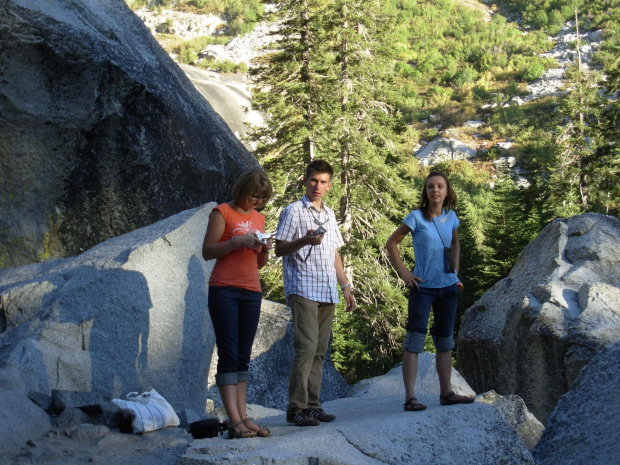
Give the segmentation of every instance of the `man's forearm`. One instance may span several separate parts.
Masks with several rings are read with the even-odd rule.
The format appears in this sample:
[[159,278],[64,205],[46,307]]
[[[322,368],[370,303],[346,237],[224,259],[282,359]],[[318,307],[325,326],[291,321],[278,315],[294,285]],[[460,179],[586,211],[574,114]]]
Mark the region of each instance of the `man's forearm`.
[[279,257],[281,256],[293,254],[299,250],[307,244],[306,236],[304,236],[292,241],[276,241],[275,248],[275,255]]

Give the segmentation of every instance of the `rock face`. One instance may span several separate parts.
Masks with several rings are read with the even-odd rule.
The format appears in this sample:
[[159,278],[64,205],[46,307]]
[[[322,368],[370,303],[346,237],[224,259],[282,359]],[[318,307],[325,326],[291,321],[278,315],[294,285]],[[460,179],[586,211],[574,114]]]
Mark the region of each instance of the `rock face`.
[[264,125],[264,117],[260,112],[251,109],[251,94],[248,88],[248,77],[244,75],[236,75],[224,74],[186,65],[180,64],[180,68],[184,71],[196,88],[210,104],[217,113],[221,116],[235,136],[243,142],[251,151],[259,144],[248,137],[252,132],[254,128]]
[[[208,403],[210,368],[214,354],[215,338],[207,309],[208,283],[213,261],[205,262],[201,257],[201,245],[210,212],[214,203],[199,208],[185,211],[153,225],[107,241],[79,256],[0,271],[0,412],[8,421],[0,421],[0,434],[12,440],[0,441],[0,449],[14,445],[11,441],[25,441],[39,430],[45,431],[51,425],[43,409],[27,397],[32,391],[50,396],[53,390],[78,391],[101,395],[105,399],[124,398],[129,391],[144,392],[150,385],[163,395],[179,413],[189,409],[204,415]],[[291,359],[289,344],[291,330],[290,315],[282,305],[266,304],[269,309],[261,319],[254,349],[250,383],[261,383],[248,391],[248,402],[283,408]],[[324,399],[329,400],[341,395],[347,387],[344,381],[329,362],[326,366]]]
[[620,343],[616,343],[601,351],[580,373],[572,390],[562,396],[551,416],[541,439],[533,452],[537,465],[564,464],[568,465],[589,464],[607,464],[618,463],[620,455],[620,429],[616,426],[620,409]]
[[523,251],[509,276],[497,283],[475,304],[466,311],[459,334],[457,366],[472,387],[479,392],[493,389],[501,394],[518,394],[540,421],[544,424],[562,394],[570,390],[579,372],[597,352],[620,339],[620,221],[612,217],[596,214],[585,214],[567,219],[558,219],[547,225]]
[[153,34],[157,32],[172,34],[185,40],[189,40],[197,37],[215,35],[227,24],[221,17],[213,15],[204,15],[181,11],[169,10],[164,8],[155,10],[145,9],[136,10],[135,13],[140,18]]
[[527,448],[531,451],[536,445],[540,439],[545,427],[530,413],[522,399],[516,395],[512,395],[502,396],[493,391],[489,391],[478,396],[478,401],[494,405],[498,412],[505,420],[509,422]]
[[422,166],[430,166],[448,160],[472,159],[476,157],[477,151],[454,139],[448,139],[443,137],[439,137],[424,146],[415,154],[415,158],[419,159]]
[[7,0],[0,4],[0,199],[0,267],[16,266],[80,253],[103,241],[212,200],[218,202],[226,200],[235,178],[245,169],[258,166],[254,159],[166,53],[160,47],[140,20],[122,1],[53,0],[42,2]]

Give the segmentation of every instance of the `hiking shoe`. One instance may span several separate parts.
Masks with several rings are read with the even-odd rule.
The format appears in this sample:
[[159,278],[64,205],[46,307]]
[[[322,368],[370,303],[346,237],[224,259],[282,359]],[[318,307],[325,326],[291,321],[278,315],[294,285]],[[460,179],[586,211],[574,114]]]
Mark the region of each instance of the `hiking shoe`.
[[306,411],[308,416],[313,417],[311,418],[317,419],[321,422],[330,422],[336,419],[336,415],[326,413],[322,408],[316,408],[314,409],[307,409]]
[[295,413],[287,413],[286,418],[287,423],[293,423],[299,426],[316,426],[320,425],[320,420],[319,420],[308,415],[308,409]]

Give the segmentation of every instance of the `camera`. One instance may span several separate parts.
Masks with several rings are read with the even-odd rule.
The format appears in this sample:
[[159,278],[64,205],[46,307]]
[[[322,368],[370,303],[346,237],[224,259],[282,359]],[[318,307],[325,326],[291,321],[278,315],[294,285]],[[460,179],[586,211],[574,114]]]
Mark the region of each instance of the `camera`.
[[314,236],[320,235],[324,235],[327,232],[325,228],[322,227],[324,226],[320,226],[311,234]]
[[259,240],[264,242],[266,240],[271,238],[274,234],[274,233],[267,232],[263,233],[258,232],[257,231],[256,236]]
[[444,257],[445,271],[448,273],[454,273],[455,271],[453,257],[453,252],[452,248],[448,247],[444,247]]

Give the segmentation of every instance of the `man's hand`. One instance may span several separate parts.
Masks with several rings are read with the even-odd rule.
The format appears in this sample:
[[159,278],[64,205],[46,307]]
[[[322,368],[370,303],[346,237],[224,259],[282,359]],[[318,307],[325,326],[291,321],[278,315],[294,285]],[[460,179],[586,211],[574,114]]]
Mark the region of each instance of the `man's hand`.
[[346,301],[347,305],[345,311],[348,312],[352,311],[356,306],[356,300],[352,293],[350,289],[350,287],[346,287],[343,291],[343,295]]
[[307,245],[317,245],[321,244],[322,240],[323,240],[324,234],[316,234],[316,230],[312,229],[309,229],[304,237],[306,241]]

